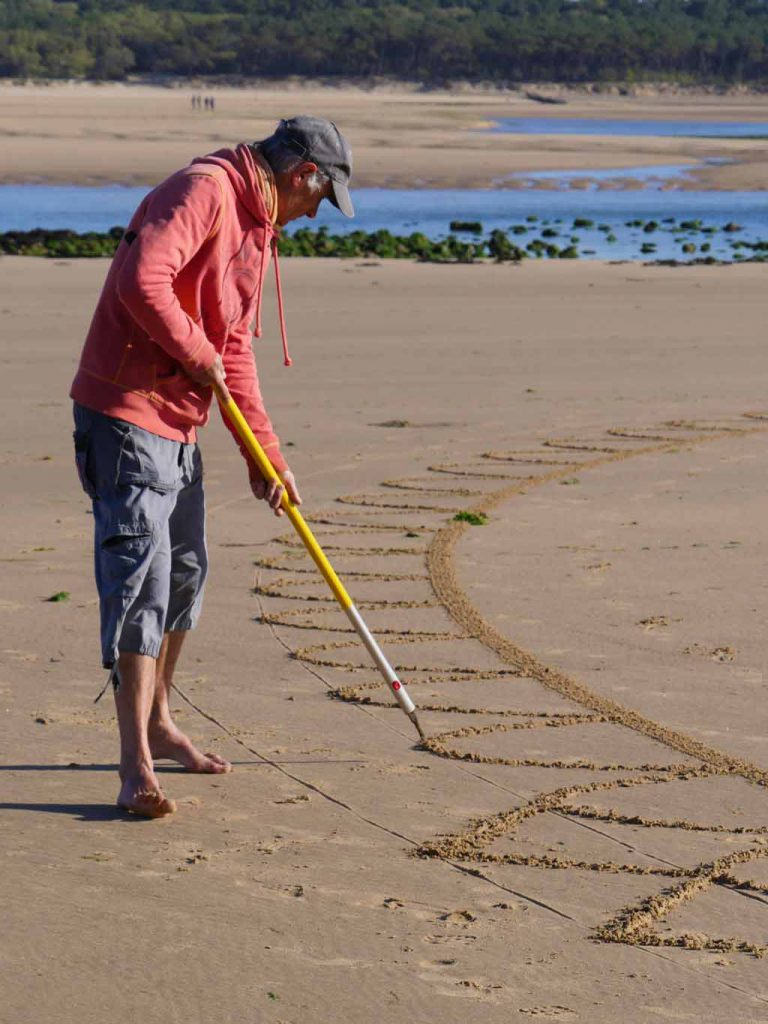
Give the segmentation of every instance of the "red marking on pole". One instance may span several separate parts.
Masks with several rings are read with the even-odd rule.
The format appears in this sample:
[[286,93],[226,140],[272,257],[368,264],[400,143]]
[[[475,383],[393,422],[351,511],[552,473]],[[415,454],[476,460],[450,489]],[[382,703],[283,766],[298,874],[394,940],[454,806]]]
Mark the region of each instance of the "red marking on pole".
[[401,683],[396,680],[392,682],[392,689],[396,691],[397,691],[402,688],[401,687]]

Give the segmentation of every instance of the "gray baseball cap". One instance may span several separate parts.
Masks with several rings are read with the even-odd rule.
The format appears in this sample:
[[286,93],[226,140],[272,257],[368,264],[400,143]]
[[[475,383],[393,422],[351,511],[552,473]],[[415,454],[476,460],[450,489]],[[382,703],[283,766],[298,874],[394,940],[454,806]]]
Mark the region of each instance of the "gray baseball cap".
[[281,120],[274,134],[275,138],[279,139],[307,160],[317,164],[319,170],[330,177],[332,185],[332,196],[328,199],[347,217],[354,217],[354,209],[348,189],[352,168],[352,157],[351,148],[335,124],[325,119],[308,115],[299,115],[292,118]]

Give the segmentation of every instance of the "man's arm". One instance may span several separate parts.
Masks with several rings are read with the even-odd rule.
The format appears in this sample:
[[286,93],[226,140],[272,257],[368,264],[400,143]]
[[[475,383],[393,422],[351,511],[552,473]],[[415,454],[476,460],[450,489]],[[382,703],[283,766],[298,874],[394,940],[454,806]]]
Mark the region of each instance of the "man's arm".
[[210,175],[179,175],[170,179],[149,196],[143,222],[124,257],[117,279],[117,289],[120,300],[142,329],[191,375],[205,371],[215,363],[217,352],[201,328],[182,308],[173,286],[176,276],[198,251],[214,229],[221,212],[222,194],[220,184]]
[[[261,393],[249,331],[244,328],[230,335],[224,352],[222,369],[229,391],[284,484],[294,504],[302,504],[293,475],[280,451],[279,441],[265,408]],[[256,498],[265,500],[278,516],[283,514],[280,503],[284,487],[264,479],[227,417],[223,416],[224,421],[238,444],[248,464],[250,484]]]

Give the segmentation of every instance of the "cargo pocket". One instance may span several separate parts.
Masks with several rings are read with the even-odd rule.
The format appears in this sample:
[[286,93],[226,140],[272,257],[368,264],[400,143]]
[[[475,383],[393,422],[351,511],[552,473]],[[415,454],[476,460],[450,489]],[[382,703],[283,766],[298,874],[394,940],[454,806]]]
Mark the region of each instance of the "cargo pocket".
[[88,433],[80,431],[75,431],[73,435],[75,451],[75,461],[77,472],[82,489],[91,499],[96,499],[98,496],[89,474],[88,467],[88,457],[90,445],[90,438]]
[[117,522],[110,525],[105,531],[100,543],[100,570],[102,578],[112,594],[119,593],[125,597],[135,597],[141,589],[151,559],[153,548],[153,530],[150,524],[141,519],[129,522]]
[[116,485],[123,486],[148,487],[161,493],[168,493],[178,488],[180,478],[179,455],[180,444],[134,427],[130,427],[123,435],[118,463]]

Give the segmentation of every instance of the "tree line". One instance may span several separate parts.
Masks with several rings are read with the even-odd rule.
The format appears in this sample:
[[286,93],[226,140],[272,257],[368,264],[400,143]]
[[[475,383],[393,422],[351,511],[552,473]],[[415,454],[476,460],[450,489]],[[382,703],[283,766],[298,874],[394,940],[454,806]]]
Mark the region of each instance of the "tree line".
[[510,83],[541,80],[569,82],[673,79],[691,83],[759,83],[768,79],[768,0],[373,0],[38,0],[0,0],[0,77],[121,79],[130,74],[266,77],[297,75],[328,77],[386,76],[435,84],[463,79]]

